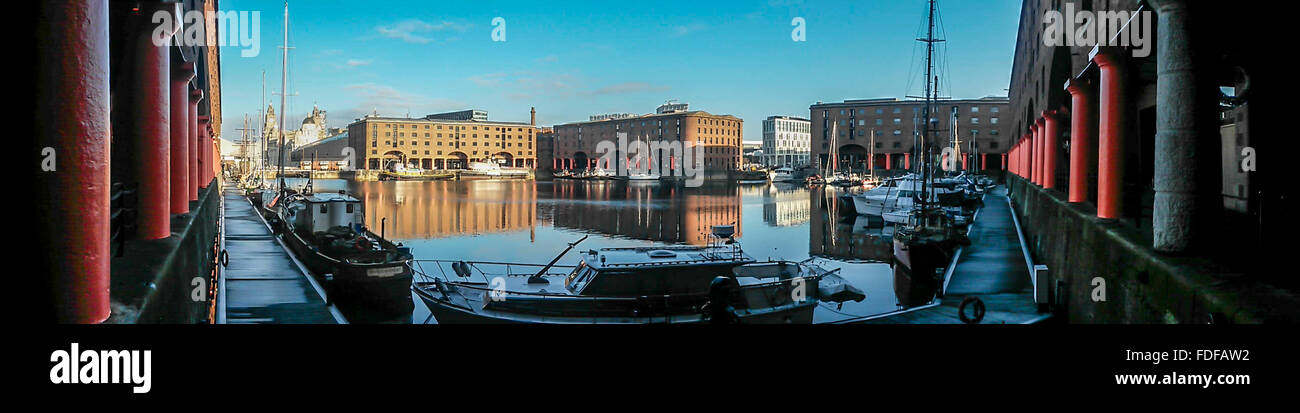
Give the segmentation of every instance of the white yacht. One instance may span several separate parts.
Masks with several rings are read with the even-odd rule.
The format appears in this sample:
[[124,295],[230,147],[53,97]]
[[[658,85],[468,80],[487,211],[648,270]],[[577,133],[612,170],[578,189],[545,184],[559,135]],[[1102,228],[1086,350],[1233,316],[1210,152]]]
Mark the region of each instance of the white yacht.
[[792,168],[787,167],[783,167],[772,171],[771,176],[771,182],[795,182],[794,171]]

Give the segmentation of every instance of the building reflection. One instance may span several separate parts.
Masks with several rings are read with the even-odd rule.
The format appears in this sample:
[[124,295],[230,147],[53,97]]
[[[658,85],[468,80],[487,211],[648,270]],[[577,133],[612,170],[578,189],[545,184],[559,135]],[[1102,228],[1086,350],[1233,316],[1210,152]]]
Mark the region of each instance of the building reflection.
[[552,186],[553,201],[548,209],[544,208],[542,214],[553,221],[555,227],[658,242],[705,245],[712,225],[736,225],[736,236],[743,236],[741,225],[741,194],[736,186],[707,186],[696,188],[687,188],[651,183],[647,184],[612,181],[557,181]]
[[830,188],[807,191],[805,203],[810,206],[809,255],[842,260],[878,262],[892,262],[892,226],[883,226],[878,222],[872,223],[868,217],[855,214],[837,198],[845,192]]
[[771,184],[744,188],[745,196],[761,196],[763,200],[763,221],[769,225],[776,227],[784,227],[801,225],[809,222],[811,208],[808,198],[808,189],[800,185],[786,184]]
[[450,181],[419,182],[415,181],[384,182],[356,182],[354,192],[364,199],[366,225],[378,233],[382,226],[387,238],[396,240],[425,239],[499,232],[534,231],[537,221],[537,194],[536,183],[531,181],[478,181],[471,185]]

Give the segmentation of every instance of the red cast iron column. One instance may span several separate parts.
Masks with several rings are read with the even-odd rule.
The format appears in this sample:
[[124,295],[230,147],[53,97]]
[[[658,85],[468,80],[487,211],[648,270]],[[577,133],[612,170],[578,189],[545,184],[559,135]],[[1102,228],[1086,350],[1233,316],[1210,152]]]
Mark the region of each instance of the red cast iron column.
[[1056,177],[1057,153],[1059,134],[1059,121],[1057,117],[1058,111],[1054,109],[1043,112],[1044,132],[1044,164],[1042,178],[1045,189],[1056,189]]
[[36,105],[37,145],[41,149],[42,166],[53,166],[53,170],[42,169],[37,176],[38,197],[32,201],[38,204],[37,224],[47,240],[40,248],[50,279],[50,295],[56,307],[55,319],[65,323],[100,323],[110,316],[110,146],[109,25],[108,0],[71,0],[63,2],[38,2],[41,15],[37,25],[37,100]]
[[[160,3],[144,3],[135,17],[132,38],[132,69],[128,77],[128,90],[135,98],[130,106],[124,109],[129,113],[130,129],[127,136],[134,141],[134,168],[137,185],[137,238],[147,240],[170,237],[170,129],[170,103],[169,88],[170,55],[169,40],[165,37],[155,40],[154,31],[155,23],[150,22],[155,11],[165,11],[176,6]],[[169,26],[169,32],[175,29]]]
[[211,185],[212,175],[212,143],[209,136],[210,120],[208,116],[198,116],[197,120],[198,138],[199,136],[198,184],[200,188],[206,188]]
[[1068,202],[1074,203],[1085,202],[1089,199],[1088,186],[1089,173],[1095,161],[1091,155],[1091,149],[1095,144],[1095,137],[1097,126],[1095,115],[1096,107],[1096,98],[1091,81],[1073,79],[1066,83],[1066,90],[1070,93],[1072,102],[1071,117],[1071,124]]
[[1047,132],[1044,118],[1040,117],[1036,122],[1037,129],[1036,148],[1037,163],[1035,168],[1036,172],[1037,182],[1040,186],[1044,186],[1046,182],[1047,168],[1046,162],[1047,158]]
[[203,91],[196,89],[190,92],[188,124],[190,132],[188,141],[191,146],[189,153],[189,159],[188,166],[190,179],[188,195],[191,201],[197,201],[200,182],[198,170],[199,162],[200,143],[198,125],[197,105],[203,96]]
[[170,126],[171,130],[170,175],[170,210],[172,214],[189,213],[189,172],[188,163],[190,146],[189,127],[189,97],[188,84],[194,77],[194,64],[188,62],[180,65],[173,73],[170,98],[171,102],[170,107],[171,113]]
[[1124,168],[1123,150],[1128,131],[1128,121],[1126,87],[1126,71],[1121,51],[1105,48],[1092,56],[1100,70],[1100,76],[1098,158],[1098,186],[1097,217],[1107,219],[1118,219],[1122,213],[1122,180]]
[[1034,126],[1030,126],[1030,130],[1034,135],[1030,135],[1030,182],[1034,182],[1034,184],[1040,184],[1039,177],[1039,171],[1044,170],[1038,167],[1040,158],[1039,153],[1040,149],[1043,149],[1043,140],[1041,132],[1042,127],[1035,120]]

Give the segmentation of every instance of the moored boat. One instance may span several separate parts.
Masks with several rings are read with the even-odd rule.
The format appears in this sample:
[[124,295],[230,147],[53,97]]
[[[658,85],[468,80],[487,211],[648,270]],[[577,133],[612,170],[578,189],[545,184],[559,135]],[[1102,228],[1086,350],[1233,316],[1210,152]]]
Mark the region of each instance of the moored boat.
[[[594,249],[584,252],[577,266],[561,267],[553,265],[559,258],[546,265],[466,262],[460,261],[419,261],[418,266],[431,265],[438,269],[423,268],[420,277],[412,287],[439,323],[631,324],[736,322],[745,323],[810,323],[819,296],[818,283],[829,272],[808,262],[799,263],[785,262],[758,263],[743,252],[731,237],[729,225],[715,228],[714,242],[707,246],[667,246]],[[454,275],[465,280],[449,280],[448,266]]]
[[787,183],[796,181],[794,170],[792,168],[782,167],[771,171],[769,180],[774,183],[779,182]]
[[413,258],[408,249],[395,244],[365,228],[361,201],[340,191],[339,193],[296,194],[286,196],[278,208],[282,235],[285,242],[309,270],[326,285],[328,297],[346,305],[359,305],[372,309],[388,312],[410,311],[412,307],[409,290],[413,273],[410,263]]

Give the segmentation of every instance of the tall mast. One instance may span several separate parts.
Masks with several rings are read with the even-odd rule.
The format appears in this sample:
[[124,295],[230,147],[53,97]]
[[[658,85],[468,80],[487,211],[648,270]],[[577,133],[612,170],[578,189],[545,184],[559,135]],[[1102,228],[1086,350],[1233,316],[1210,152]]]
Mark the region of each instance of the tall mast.
[[920,166],[922,182],[921,199],[921,210],[927,209],[928,204],[928,190],[931,171],[932,150],[929,144],[932,140],[931,133],[932,106],[937,95],[937,79],[934,75],[933,58],[935,43],[943,41],[934,37],[936,0],[929,0],[928,4],[927,27],[927,34],[926,38],[918,40],[926,43],[927,50],[926,57],[925,104],[923,111],[922,142],[922,150]]
[[283,178],[285,158],[284,150],[285,148],[284,142],[285,138],[284,125],[285,111],[285,101],[287,93],[287,59],[289,47],[287,46],[289,17],[288,2],[284,3],[283,41],[282,46],[282,77],[281,100],[280,104],[281,112],[278,118],[278,139],[279,149],[277,150],[278,160],[278,168],[277,179],[279,182],[279,190],[283,192],[284,186],[284,182]]

